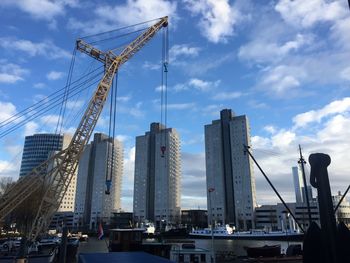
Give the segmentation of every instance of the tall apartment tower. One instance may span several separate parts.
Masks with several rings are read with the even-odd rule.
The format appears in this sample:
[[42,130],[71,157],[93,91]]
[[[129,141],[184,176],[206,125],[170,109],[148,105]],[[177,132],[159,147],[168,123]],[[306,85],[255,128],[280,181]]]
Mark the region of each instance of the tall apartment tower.
[[[72,137],[67,134],[62,135],[58,134],[35,134],[30,136],[26,136],[24,146],[20,171],[20,176],[24,176],[50,157],[59,151],[63,150],[68,146],[70,142]],[[57,212],[73,212],[74,208],[75,199],[76,181],[76,173],[72,179],[64,196],[61,204]]]
[[67,135],[53,134],[46,134],[35,134],[30,136],[26,136],[23,151],[20,172],[20,176],[24,176],[27,174],[40,164],[48,159],[49,155],[56,151],[59,151],[66,148],[70,142],[71,137]]
[[302,191],[304,186],[302,176],[302,172],[300,167],[299,165],[292,168],[293,179],[295,192],[296,203],[302,203],[303,201],[303,196]]
[[[121,202],[120,202],[123,167],[123,146],[118,140],[114,139],[114,153],[112,154],[113,139],[101,133],[96,133],[92,142],[86,146],[79,162],[79,166],[77,178],[77,185],[76,198],[74,213],[74,223],[75,227],[88,229],[92,230],[96,228],[100,222],[107,226],[110,222],[111,213],[121,209]],[[112,181],[111,190],[109,195],[105,194],[106,184],[106,173],[112,173]],[[112,155],[114,160],[112,166]]]
[[145,135],[136,137],[135,169],[134,178],[134,194],[133,205],[134,219],[138,222],[142,222],[146,220],[154,222],[158,227],[162,221],[171,224],[180,222],[180,180],[181,174],[180,151],[180,143],[179,136],[175,129],[171,128],[165,128],[159,123],[152,123],[150,126],[150,131],[145,133]]
[[218,223],[226,224],[231,223],[235,225],[236,229],[242,230],[254,228],[254,209],[256,205],[255,188],[255,181],[253,169],[253,162],[245,150],[243,145],[250,145],[250,128],[248,120],[246,116],[235,116],[230,109],[225,109],[220,112],[220,119],[212,121],[212,124],[205,125],[205,142],[206,164],[206,171],[208,210],[208,223],[211,224],[212,220]]

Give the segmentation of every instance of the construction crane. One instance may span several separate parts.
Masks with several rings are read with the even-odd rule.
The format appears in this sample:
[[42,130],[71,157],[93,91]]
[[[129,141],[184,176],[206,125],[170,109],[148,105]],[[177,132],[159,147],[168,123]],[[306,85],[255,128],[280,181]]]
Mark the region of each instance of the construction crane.
[[85,146],[87,144],[101,113],[111,87],[113,79],[120,66],[127,61],[149,41],[153,38],[156,33],[163,27],[168,26],[168,17],[163,17],[156,23],[148,28],[128,45],[122,51],[118,56],[111,51],[104,52],[94,47],[80,39],[76,40],[76,48],[80,51],[87,54],[103,63],[105,67],[105,72],[94,93],[70,143],[67,148],[59,152],[35,168],[27,175],[20,178],[17,183],[10,188],[0,199],[0,220],[4,219],[8,214],[39,189],[45,189],[44,194],[39,207],[31,229],[26,237],[33,242],[41,232],[45,231],[48,227],[54,214],[58,209],[72,179]]

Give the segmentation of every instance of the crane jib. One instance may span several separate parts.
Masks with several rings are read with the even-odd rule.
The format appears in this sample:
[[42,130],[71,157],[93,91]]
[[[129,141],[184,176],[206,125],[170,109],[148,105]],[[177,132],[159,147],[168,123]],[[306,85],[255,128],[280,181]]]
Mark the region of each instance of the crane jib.
[[92,57],[106,65],[105,73],[92,97],[68,147],[54,155],[34,169],[27,175],[18,180],[1,198],[0,209],[0,220],[4,219],[7,215],[22,203],[44,184],[46,189],[30,231],[27,236],[29,240],[35,240],[38,235],[47,228],[54,214],[58,209],[66,192],[76,170],[85,145],[87,144],[103,108],[114,77],[120,66],[131,58],[135,54],[163,27],[168,26],[168,17],[163,17],[156,23],[147,29],[124,49],[118,56],[110,51],[104,52],[92,46],[80,39],[76,41],[76,48],[80,51]]

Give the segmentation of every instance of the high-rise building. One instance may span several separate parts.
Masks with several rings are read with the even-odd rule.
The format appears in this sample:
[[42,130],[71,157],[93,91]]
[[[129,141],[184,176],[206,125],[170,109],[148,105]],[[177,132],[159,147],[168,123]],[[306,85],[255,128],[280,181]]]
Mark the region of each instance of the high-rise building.
[[134,180],[134,192],[133,209],[135,221],[142,222],[146,220],[154,222],[158,227],[163,223],[172,224],[180,222],[180,179],[181,175],[180,152],[180,142],[178,134],[174,128],[164,128],[164,126],[158,123],[152,123],[150,126],[150,131],[145,133],[145,135],[136,137],[135,169]]
[[[59,151],[63,150],[68,146],[70,142],[72,137],[67,134],[62,135],[58,134],[36,134],[25,137],[25,142],[23,151],[21,167],[20,172],[20,176],[24,176],[30,172],[36,167],[53,155]],[[72,179],[65,194],[59,207],[58,212],[73,212],[74,208],[75,199],[76,179],[76,173]]]
[[[79,166],[77,178],[77,188],[75,200],[74,219],[74,223],[75,227],[89,229],[95,229],[100,222],[107,226],[110,222],[112,212],[118,212],[121,208],[120,198],[121,192],[121,187],[123,168],[123,144],[114,138],[114,152],[112,151],[113,147],[113,139],[101,133],[96,133],[92,142],[86,146],[79,162]],[[112,174],[112,181],[110,194],[105,194],[106,186],[106,173]]]
[[[307,189],[307,193],[309,201],[310,200],[314,199],[313,198],[312,186],[308,185],[306,189]],[[302,193],[302,199],[305,204],[307,202],[306,195],[305,188],[304,185],[301,189]]]
[[303,198],[302,189],[304,185],[303,182],[302,176],[302,172],[300,167],[299,165],[292,168],[293,179],[295,192],[296,203],[301,203],[303,202]]
[[30,136],[26,136],[24,146],[20,171],[20,176],[24,176],[30,172],[36,167],[48,159],[49,155],[56,151],[59,151],[66,148],[70,142],[71,138],[70,136],[57,134],[35,134]]
[[250,128],[248,120],[246,116],[235,116],[230,109],[225,109],[220,112],[220,119],[212,121],[212,124],[205,125],[205,142],[206,164],[206,171],[208,210],[208,223],[214,222],[225,224],[231,223],[235,225],[236,229],[249,229],[253,227],[254,221],[254,209],[256,205],[255,190],[255,181],[253,169],[253,161],[245,151],[244,145],[250,145]]

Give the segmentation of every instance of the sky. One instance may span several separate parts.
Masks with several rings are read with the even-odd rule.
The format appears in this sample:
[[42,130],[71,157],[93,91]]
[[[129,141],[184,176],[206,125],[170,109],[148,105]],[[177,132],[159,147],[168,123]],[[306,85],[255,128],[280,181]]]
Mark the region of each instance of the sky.
[[[15,114],[37,102],[44,105],[48,96],[66,85],[71,59],[75,58],[72,80],[76,80],[88,73],[92,76],[101,64],[86,55],[73,52],[77,38],[124,27],[168,15],[170,20],[168,28],[169,46],[167,126],[174,128],[179,132],[181,139],[182,173],[182,209],[206,208],[205,158],[204,151],[204,126],[219,118],[220,109],[230,108],[238,115],[247,115],[250,121],[253,154],[286,201],[294,201],[293,183],[291,167],[296,165],[298,160],[298,144],[302,146],[306,162],[310,153],[321,152],[329,154],[333,160],[328,170],[333,193],[344,191],[349,184],[350,159],[349,155],[350,141],[350,11],[346,0],[264,0],[260,1],[244,0],[181,0],[177,1],[155,0],[88,1],[76,0],[1,0],[0,8],[0,123]],[[135,151],[135,136],[142,135],[148,130],[151,122],[159,122],[161,118],[161,92],[162,32],[160,32],[119,70],[117,85],[118,92],[116,132],[117,136],[124,143],[124,171],[122,189],[122,209],[132,211],[134,155]],[[59,110],[58,106],[34,119],[28,115],[16,121],[27,121],[25,125],[5,136],[1,135],[8,127],[0,126],[0,176],[18,177],[24,137],[34,133],[55,131]],[[91,85],[68,100],[63,132],[74,132],[80,117],[96,85]],[[256,166],[257,204],[277,203],[277,199]],[[137,37],[136,32],[128,38],[111,38],[104,47],[99,41],[96,47],[106,50],[120,46]],[[108,102],[94,131],[108,133]],[[110,33],[102,37],[117,36]]]

